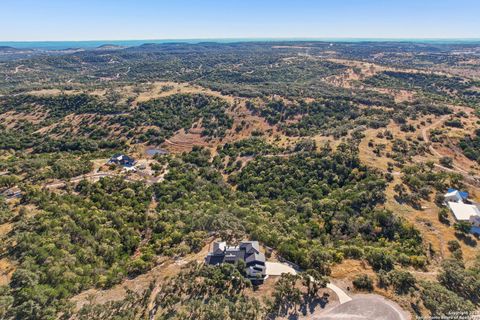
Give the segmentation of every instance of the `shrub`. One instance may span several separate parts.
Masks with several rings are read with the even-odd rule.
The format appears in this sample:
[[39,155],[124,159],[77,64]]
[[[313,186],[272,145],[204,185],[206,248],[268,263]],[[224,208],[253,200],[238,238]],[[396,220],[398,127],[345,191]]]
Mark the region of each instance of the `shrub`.
[[352,283],[356,289],[361,290],[372,291],[373,289],[373,281],[369,276],[365,274],[361,274],[356,276]]
[[451,240],[446,244],[448,244],[448,248],[450,252],[453,252],[457,250],[461,249],[460,243],[456,240]]
[[343,253],[346,258],[359,259],[362,257],[363,257],[364,253],[363,249],[356,246],[350,245],[352,246],[343,246],[341,249]]
[[442,208],[438,213],[438,218],[440,222],[444,224],[448,224],[449,223],[448,216],[448,210],[446,208]]
[[453,159],[450,157],[445,156],[441,158],[440,159],[439,161],[441,165],[448,168],[452,168],[453,164]]
[[398,294],[406,294],[411,288],[415,288],[416,281],[412,274],[410,272],[401,270],[392,270],[388,275],[389,281],[393,286]]
[[374,270],[384,270],[388,271],[392,269],[393,267],[393,259],[391,255],[384,250],[379,248],[375,248],[373,249],[367,253],[367,260]]

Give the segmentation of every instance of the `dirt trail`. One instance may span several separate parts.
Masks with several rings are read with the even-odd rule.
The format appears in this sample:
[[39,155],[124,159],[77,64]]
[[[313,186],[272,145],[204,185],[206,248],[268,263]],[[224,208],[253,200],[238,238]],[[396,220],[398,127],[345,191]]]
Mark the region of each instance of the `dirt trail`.
[[[104,172],[97,172],[83,175],[79,176],[73,178],[68,181],[70,183],[77,183],[83,180],[91,180],[96,181],[102,178],[109,177],[119,177],[123,178],[126,182],[138,182],[142,181],[148,184],[152,184],[157,183],[163,181],[165,174],[168,170],[158,177],[154,177],[143,174],[138,174],[141,176],[140,179],[135,179],[131,177],[126,176],[123,174]],[[60,188],[65,186],[67,182],[61,181],[59,182],[55,182],[42,185],[46,188]]]
[[16,65],[14,72],[12,73],[16,74],[20,72],[22,67],[26,66],[24,65],[18,65],[17,67]]
[[[92,181],[99,180],[100,178],[109,177],[123,177],[125,181],[132,182],[137,182],[137,180],[132,179],[119,174],[111,173],[90,173],[92,174],[87,174],[72,178],[67,182],[72,183],[77,183],[83,180],[94,180]],[[49,183],[44,185],[45,188],[58,188],[63,187],[68,183],[64,181],[59,181],[61,182],[57,182]]]

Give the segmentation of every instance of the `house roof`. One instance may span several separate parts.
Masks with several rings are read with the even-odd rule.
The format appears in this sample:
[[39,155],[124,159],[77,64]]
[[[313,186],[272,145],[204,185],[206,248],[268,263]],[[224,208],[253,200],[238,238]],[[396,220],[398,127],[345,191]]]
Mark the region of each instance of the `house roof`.
[[218,251],[218,253],[223,253],[224,249],[225,251],[226,246],[226,242],[215,242],[213,246],[213,248],[212,252],[215,253]]
[[120,160],[126,155],[119,153],[115,154],[110,158],[113,159]]
[[250,252],[255,251],[253,252],[259,253],[260,252],[259,248],[259,244],[258,241],[244,241],[240,243],[240,247],[241,249],[245,249],[246,252]]
[[468,198],[469,195],[468,192],[462,191],[457,190],[457,189],[450,188],[447,190],[447,194],[445,194],[445,197],[451,196],[455,196],[457,195],[464,200]]
[[109,162],[112,163],[116,163],[120,164],[124,166],[131,166],[135,163],[135,159],[127,155],[121,154],[114,154],[111,158]]
[[225,250],[224,261],[227,262],[235,262],[239,260],[244,260],[245,255],[243,251],[239,250],[227,250],[226,252]]
[[[215,265],[223,263],[234,263],[240,260],[245,261],[249,267],[254,267],[257,269],[261,270],[260,273],[264,273],[265,269],[265,255],[259,251],[259,245],[258,241],[244,241],[239,244],[239,246],[229,246],[224,242],[214,242],[212,250],[205,259],[207,264]],[[259,272],[258,270],[254,272]]]
[[471,216],[480,216],[480,211],[476,205],[472,205],[459,202],[447,202],[448,206],[451,210],[455,217],[457,221],[469,221]]
[[206,258],[206,263],[211,265],[215,265],[223,263],[224,259],[224,256],[222,255],[212,255],[208,254]]
[[260,253],[255,253],[248,255],[245,260],[246,263],[255,262],[253,261],[265,262],[265,258],[264,254]]

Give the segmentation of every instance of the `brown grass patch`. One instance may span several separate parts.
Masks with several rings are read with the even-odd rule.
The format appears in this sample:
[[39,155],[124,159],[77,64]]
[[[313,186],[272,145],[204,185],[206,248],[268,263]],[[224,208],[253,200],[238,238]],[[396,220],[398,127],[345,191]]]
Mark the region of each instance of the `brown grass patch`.
[[0,286],[7,285],[8,285],[13,274],[15,270],[15,265],[9,260],[5,258],[1,259],[0,260]]
[[359,260],[348,259],[344,259],[342,262],[333,266],[332,269],[331,277],[335,279],[346,279],[350,281],[354,279],[356,275],[363,274],[369,274],[367,275],[372,276],[375,274],[369,265],[365,261]]

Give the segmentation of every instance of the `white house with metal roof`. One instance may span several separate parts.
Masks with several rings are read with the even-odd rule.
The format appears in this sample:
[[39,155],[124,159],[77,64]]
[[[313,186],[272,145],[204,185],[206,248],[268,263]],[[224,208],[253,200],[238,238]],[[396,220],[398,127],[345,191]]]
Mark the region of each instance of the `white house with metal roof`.
[[470,222],[474,226],[480,226],[480,209],[479,205],[468,200],[468,193],[459,191],[454,189],[449,189],[447,193],[444,196],[446,204],[451,211],[456,221],[463,222]]

